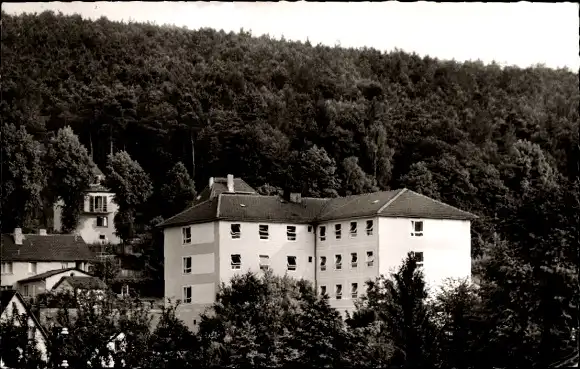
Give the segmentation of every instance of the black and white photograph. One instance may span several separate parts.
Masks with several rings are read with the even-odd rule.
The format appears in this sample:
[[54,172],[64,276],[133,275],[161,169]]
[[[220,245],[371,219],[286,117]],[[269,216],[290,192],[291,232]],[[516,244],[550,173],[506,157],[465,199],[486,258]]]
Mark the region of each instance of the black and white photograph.
[[368,2],[73,1],[75,2],[2,2],[0,29],[1,205],[0,369],[124,369],[231,368],[424,368],[485,369],[579,367],[580,156],[580,4],[571,2],[550,3]]

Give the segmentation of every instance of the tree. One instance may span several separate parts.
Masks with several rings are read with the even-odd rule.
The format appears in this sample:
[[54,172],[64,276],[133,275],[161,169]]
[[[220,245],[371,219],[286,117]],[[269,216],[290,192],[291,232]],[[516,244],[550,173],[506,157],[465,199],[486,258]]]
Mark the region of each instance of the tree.
[[148,176],[137,162],[131,159],[130,155],[126,151],[121,151],[109,156],[106,169],[104,185],[116,194],[114,198],[119,207],[119,211],[115,217],[115,228],[121,239],[126,242],[132,239],[135,235],[135,217],[138,209],[149,197],[152,193],[152,185]]
[[161,188],[161,194],[164,200],[165,205],[162,216],[169,217],[179,213],[189,206],[195,198],[196,193],[194,185],[184,164],[179,161],[167,174],[165,183]]
[[[28,317],[26,313],[19,314],[17,313],[9,313],[0,323],[0,330],[2,334],[2,353],[1,357],[3,364],[10,368],[37,369],[42,369],[47,368],[47,363],[42,360],[42,355],[38,347],[38,343],[36,339],[37,327],[31,328],[28,324]],[[16,304],[11,312],[18,311]]]
[[343,177],[342,182],[345,196],[377,191],[377,187],[373,185],[373,181],[367,175],[358,164],[358,158],[354,157],[348,157],[342,161]]
[[339,183],[335,176],[336,166],[334,159],[330,158],[328,154],[324,148],[319,148],[315,145],[308,150],[301,152],[292,152],[290,160],[292,164],[291,177],[290,179],[291,187],[301,192],[303,195],[315,197],[336,197]]
[[62,219],[63,231],[70,232],[76,228],[81,210],[84,203],[84,192],[94,180],[93,165],[85,147],[80,143],[78,138],[69,126],[58,130],[56,137],[50,140],[44,160],[44,164],[50,174],[47,189],[48,197],[51,203],[55,203],[59,199],[63,200]]
[[26,131],[24,125],[17,129],[13,124],[3,124],[1,133],[2,149],[2,209],[2,231],[10,231],[17,227],[31,227],[38,209],[42,207],[42,199],[41,194],[46,182],[46,175],[43,170],[42,159],[39,145]]

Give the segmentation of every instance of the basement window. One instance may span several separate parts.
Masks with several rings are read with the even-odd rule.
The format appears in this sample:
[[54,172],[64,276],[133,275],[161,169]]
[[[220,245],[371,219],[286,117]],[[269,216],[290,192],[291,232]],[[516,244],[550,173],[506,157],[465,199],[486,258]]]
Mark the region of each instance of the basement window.
[[291,241],[295,241],[296,239],[296,226],[287,226],[287,239]]
[[367,220],[366,223],[366,232],[368,236],[374,235],[373,234],[373,229],[374,223],[373,225],[373,220]]
[[231,224],[231,231],[230,231],[232,240],[233,239],[240,239],[241,237],[241,225],[239,224]]
[[231,257],[231,269],[241,269],[241,255],[239,254],[232,254]]
[[320,231],[319,237],[320,235],[320,241],[325,241],[326,239],[326,227],[324,226],[320,226],[320,230],[319,233]]
[[336,294],[336,298],[337,300],[341,300],[342,298],[342,285],[337,283],[335,293]]
[[259,235],[261,240],[268,240],[269,238],[269,226],[267,225],[259,225]]
[[411,236],[415,236],[418,237],[423,236],[423,221],[411,221],[412,225],[412,229]]
[[341,239],[341,224],[335,224],[335,235],[336,239]]
[[297,264],[296,263],[296,256],[287,256],[287,270],[290,271],[296,271]]
[[270,265],[269,256],[267,255],[259,255],[260,263],[260,268],[262,271],[266,271],[269,269]]
[[326,271],[326,264],[327,260],[326,256],[321,256],[320,259],[320,270],[322,271]]
[[355,221],[350,223],[350,236],[352,237],[356,237],[357,235],[357,222]]

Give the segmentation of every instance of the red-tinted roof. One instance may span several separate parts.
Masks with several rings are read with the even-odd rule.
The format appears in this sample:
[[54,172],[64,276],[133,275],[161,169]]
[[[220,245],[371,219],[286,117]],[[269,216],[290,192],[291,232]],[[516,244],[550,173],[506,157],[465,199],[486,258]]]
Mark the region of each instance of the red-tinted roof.
[[3,261],[90,261],[94,259],[94,255],[84,241],[81,236],[69,235],[35,235],[26,234],[21,245],[15,245],[13,236],[9,234],[2,234],[2,240],[1,257]]

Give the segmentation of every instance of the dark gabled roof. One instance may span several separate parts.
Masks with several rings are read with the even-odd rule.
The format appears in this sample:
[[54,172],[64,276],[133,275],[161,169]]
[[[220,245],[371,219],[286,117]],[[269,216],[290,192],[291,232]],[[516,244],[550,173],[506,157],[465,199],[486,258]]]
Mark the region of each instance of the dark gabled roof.
[[[196,203],[200,203],[216,197],[223,193],[228,192],[227,185],[227,178],[221,177],[216,177],[211,188],[209,185],[204,188],[196,200]],[[258,193],[241,178],[234,178],[234,193],[255,194]]]
[[103,290],[107,289],[107,285],[100,279],[96,277],[90,276],[89,277],[83,276],[65,276],[60,279],[53,287],[53,289],[62,283],[66,282],[75,289],[90,290]]
[[277,196],[263,196],[255,194],[241,194],[224,192],[216,198],[200,203],[169,219],[159,225],[161,227],[175,226],[221,220],[279,222],[310,223],[353,218],[381,216],[388,217],[422,218],[467,220],[478,218],[474,215],[407,189],[377,192],[338,198],[321,199],[309,198],[303,198],[300,204],[283,201]]
[[2,234],[2,238],[1,257],[3,261],[90,261],[94,259],[94,255],[84,241],[81,236],[69,235],[48,235],[26,234],[21,245],[15,245],[13,236],[9,234]]
[[99,192],[112,193],[112,191],[100,184],[92,184],[83,191],[85,192]]
[[64,268],[62,269],[57,269],[38,274],[28,278],[24,279],[18,281],[18,283],[30,282],[44,280],[52,276],[71,271],[75,271],[80,272],[87,274],[89,274],[79,269],[75,268]]
[[36,316],[31,312],[30,307],[19,293],[15,290],[5,290],[0,292],[0,315],[2,314],[10,302],[15,296],[19,300],[24,307],[26,313],[34,322],[37,328],[43,336],[45,340],[48,340],[48,335],[44,328],[40,323]]

